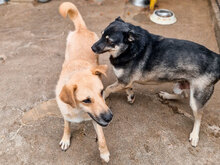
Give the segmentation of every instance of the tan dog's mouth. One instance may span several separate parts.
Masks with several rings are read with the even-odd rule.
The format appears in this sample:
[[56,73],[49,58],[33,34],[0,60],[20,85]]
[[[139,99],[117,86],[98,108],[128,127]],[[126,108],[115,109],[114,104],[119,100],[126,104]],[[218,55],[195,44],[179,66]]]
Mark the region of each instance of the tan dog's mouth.
[[110,109],[108,112],[102,113],[99,115],[99,117],[94,116],[90,113],[88,113],[91,118],[95,121],[101,126],[104,127],[108,126],[108,125],[112,119],[113,115]]

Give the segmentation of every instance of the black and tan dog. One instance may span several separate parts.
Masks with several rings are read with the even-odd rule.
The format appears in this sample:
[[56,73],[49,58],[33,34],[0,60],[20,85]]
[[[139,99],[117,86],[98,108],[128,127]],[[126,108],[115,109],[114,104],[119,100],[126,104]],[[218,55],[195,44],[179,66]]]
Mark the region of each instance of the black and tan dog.
[[215,83],[220,79],[220,56],[201,45],[190,41],[167,38],[149,33],[148,31],[141,28],[125,22],[119,17],[105,29],[100,40],[95,43],[92,47],[92,49],[95,53],[100,54],[106,52],[111,52],[110,61],[118,81],[107,87],[104,93],[104,97],[107,98],[111,92],[112,93],[125,89],[128,96],[128,101],[133,103],[134,99],[134,94],[132,90],[132,85],[134,82],[144,84],[148,82],[176,82],[173,95],[165,92],[161,92],[160,96],[165,99],[181,99],[184,94],[186,89],[190,89],[190,103],[195,119],[194,126],[189,138],[191,142],[192,146],[197,146],[202,115],[202,109],[213,93]]

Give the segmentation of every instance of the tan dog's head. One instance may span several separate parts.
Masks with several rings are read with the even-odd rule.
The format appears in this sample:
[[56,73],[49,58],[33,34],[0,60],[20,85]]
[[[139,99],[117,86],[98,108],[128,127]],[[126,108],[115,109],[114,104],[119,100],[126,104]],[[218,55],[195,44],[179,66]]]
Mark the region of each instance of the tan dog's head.
[[113,115],[111,111],[106,104],[105,101],[102,96],[103,90],[103,85],[100,79],[100,74],[104,74],[104,76],[107,69],[107,65],[100,65],[95,67],[90,70],[80,72],[74,75],[69,82],[65,85],[61,91],[60,95],[60,99],[67,104],[68,104],[74,108],[76,108],[88,113],[91,118],[96,121],[99,125],[103,126],[107,126],[108,124],[112,119]]

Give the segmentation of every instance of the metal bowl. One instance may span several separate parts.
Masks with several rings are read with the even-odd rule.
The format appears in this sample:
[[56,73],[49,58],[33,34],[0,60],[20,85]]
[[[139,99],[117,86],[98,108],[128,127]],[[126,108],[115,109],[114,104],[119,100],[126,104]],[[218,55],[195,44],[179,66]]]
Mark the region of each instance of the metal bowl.
[[130,0],[131,3],[136,6],[141,7],[145,7],[150,4],[150,0]]
[[155,23],[163,25],[167,25],[175,23],[177,21],[175,15],[172,11],[165,9],[157,9],[159,10],[155,10],[153,14],[150,17],[151,21],[153,21]]

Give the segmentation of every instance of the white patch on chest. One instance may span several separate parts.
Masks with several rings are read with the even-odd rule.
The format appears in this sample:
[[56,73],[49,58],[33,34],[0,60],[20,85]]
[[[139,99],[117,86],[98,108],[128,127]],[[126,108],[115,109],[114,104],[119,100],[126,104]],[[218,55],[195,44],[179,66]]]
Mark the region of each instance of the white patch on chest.
[[75,109],[74,108],[74,112],[67,114],[63,115],[65,119],[66,120],[70,122],[77,123],[79,123],[83,121],[91,120],[91,119],[88,114],[79,110]]
[[117,78],[121,78],[119,77],[123,76],[124,72],[124,69],[117,69],[113,67],[113,70]]
[[73,118],[64,117],[65,119],[66,120],[70,122],[76,123],[80,123],[84,121],[91,120],[91,118],[86,118],[86,119],[80,116]]

